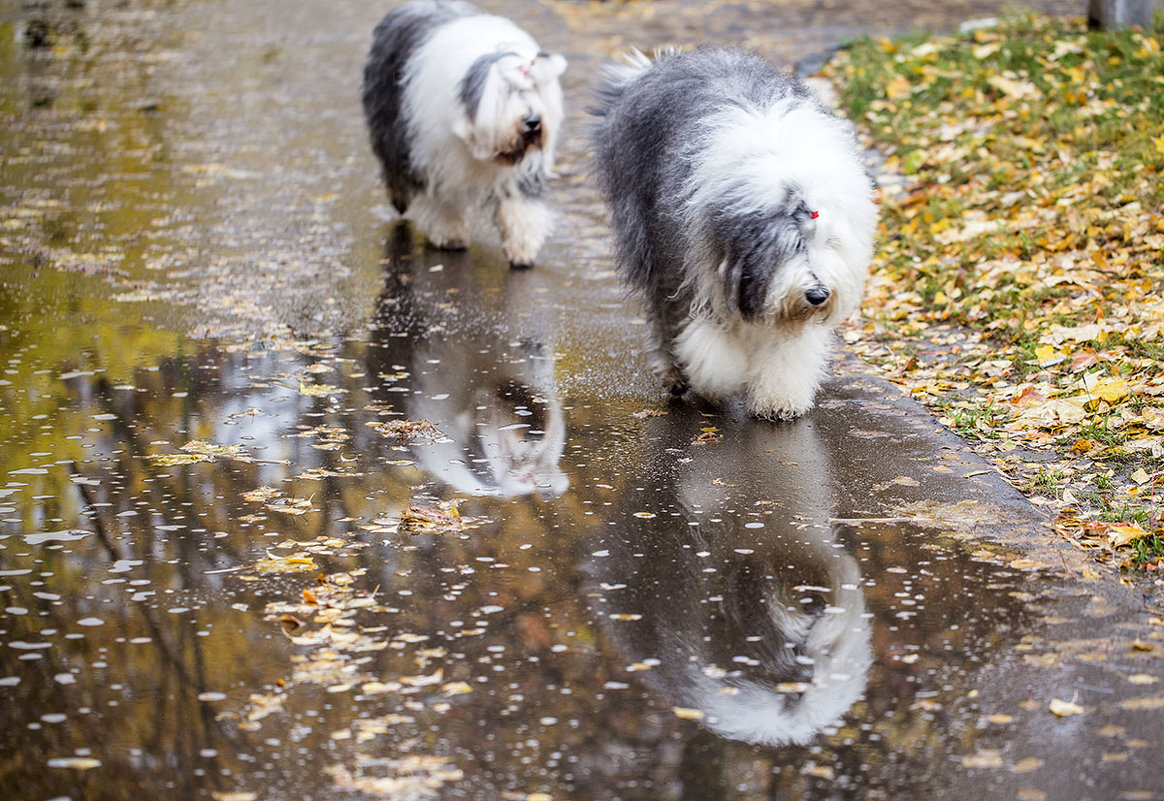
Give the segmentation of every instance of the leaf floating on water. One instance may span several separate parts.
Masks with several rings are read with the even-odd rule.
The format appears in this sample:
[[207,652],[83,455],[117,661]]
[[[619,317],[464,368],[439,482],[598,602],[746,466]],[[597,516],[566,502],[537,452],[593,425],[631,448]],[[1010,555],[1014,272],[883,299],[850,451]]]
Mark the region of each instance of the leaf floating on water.
[[438,533],[457,533],[463,529],[463,521],[454,504],[450,503],[442,503],[437,506],[429,506],[417,504],[411,505],[402,517],[399,526],[399,531],[413,534]]
[[465,682],[453,682],[447,683],[441,686],[441,690],[448,696],[472,693],[473,689],[472,686]]
[[[363,761],[373,762],[370,757],[360,758],[352,769],[340,763],[325,769],[338,789],[357,791],[371,795],[402,801],[410,800],[417,801],[433,798],[445,783],[460,781],[464,778],[464,773],[451,762],[441,757],[422,755],[413,755],[397,760],[375,759],[368,772],[375,771],[375,775],[363,775]],[[380,775],[387,768],[388,775]]]
[[700,434],[693,438],[692,444],[699,445],[704,445],[714,443],[722,440],[723,436],[715,426],[710,426],[702,429]]
[[243,791],[235,792],[216,792],[211,792],[212,801],[256,801],[258,797],[256,793]]
[[1120,708],[1129,711],[1155,711],[1164,709],[1164,696],[1157,696],[1155,697],[1146,697],[1127,699],[1119,703]]
[[284,614],[278,619],[284,632],[289,635],[293,635],[303,628],[304,622],[292,615],[288,614]]
[[312,557],[301,555],[290,555],[282,557],[273,556],[255,563],[255,571],[264,574],[277,573],[295,573],[316,571],[320,568]]
[[706,717],[706,713],[699,709],[680,707],[672,707],[672,711],[675,716],[681,719],[692,720],[702,720]]
[[298,391],[303,395],[309,397],[326,397],[331,395],[344,393],[348,390],[333,385],[325,384],[307,384],[301,381],[299,382]]
[[405,686],[420,687],[440,684],[444,679],[444,669],[438,669],[435,673],[427,675],[409,676],[400,677],[399,682]]
[[967,768],[990,769],[995,769],[1004,767],[1004,763],[1000,751],[984,749],[979,751],[975,754],[962,757],[962,765]]
[[151,455],[147,457],[155,464],[161,466],[183,465],[199,462],[211,462],[218,458],[230,461],[253,462],[253,458],[239,445],[217,445],[199,440],[192,440],[183,445],[178,449],[184,452],[180,454],[163,454]]
[[397,419],[380,422],[370,422],[366,424],[385,437],[406,440],[413,440],[422,438],[431,439],[439,437],[441,432],[427,419],[415,420]]
[[273,511],[296,516],[302,515],[315,510],[311,503],[311,499],[300,499],[280,497],[267,504],[266,508]]
[[152,463],[158,466],[175,466],[192,464],[200,462],[210,462],[213,458],[196,454],[155,454],[147,457]]

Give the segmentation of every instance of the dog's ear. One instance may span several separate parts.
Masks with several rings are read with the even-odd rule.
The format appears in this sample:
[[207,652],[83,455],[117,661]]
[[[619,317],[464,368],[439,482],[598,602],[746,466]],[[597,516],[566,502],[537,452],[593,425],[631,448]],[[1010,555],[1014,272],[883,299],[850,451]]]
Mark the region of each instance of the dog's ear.
[[787,203],[767,215],[720,214],[712,218],[712,231],[722,250],[719,271],[728,311],[742,315],[746,320],[755,320],[763,311],[776,273],[806,251],[805,229],[810,223],[811,213],[801,198],[792,196]]
[[559,54],[540,51],[535,59],[533,66],[535,73],[535,77],[539,83],[545,83],[555,79],[562,75],[567,68],[568,64],[567,60]]
[[471,68],[462,86],[463,113],[452,124],[452,132],[468,145],[474,157],[479,160],[487,160],[495,155],[496,143],[495,138],[490,132],[494,130],[497,123],[496,116],[502,102],[502,94],[510,91],[501,68],[502,60],[494,56],[478,59]]

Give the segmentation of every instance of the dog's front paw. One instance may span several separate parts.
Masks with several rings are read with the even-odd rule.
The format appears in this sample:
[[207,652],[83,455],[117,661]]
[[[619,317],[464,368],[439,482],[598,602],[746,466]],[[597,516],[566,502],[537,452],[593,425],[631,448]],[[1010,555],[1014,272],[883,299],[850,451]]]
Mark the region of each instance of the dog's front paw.
[[799,418],[809,411],[813,406],[816,387],[814,383],[803,382],[799,383],[791,379],[783,392],[762,394],[752,389],[746,403],[748,413],[753,417],[773,421],[789,421]]
[[677,397],[684,395],[690,388],[690,383],[682,371],[666,353],[654,352],[651,357],[650,367],[654,375],[668,388],[671,395]]
[[753,417],[774,422],[786,422],[794,420],[803,415],[808,409],[800,409],[784,407],[783,408],[761,409],[749,409],[750,413]]
[[447,251],[464,251],[468,249],[469,244],[467,240],[455,237],[445,238],[438,238],[430,236],[429,241],[432,246],[437,249]]

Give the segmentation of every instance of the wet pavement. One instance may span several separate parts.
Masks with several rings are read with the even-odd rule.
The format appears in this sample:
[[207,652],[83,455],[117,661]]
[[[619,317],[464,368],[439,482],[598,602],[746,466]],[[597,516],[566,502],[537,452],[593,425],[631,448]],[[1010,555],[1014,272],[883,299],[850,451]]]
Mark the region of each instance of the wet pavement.
[[580,130],[590,75],[612,49],[707,40],[744,42],[789,63],[816,55],[848,35],[952,24],[993,10],[991,4],[707,3],[496,3],[572,63],[563,83],[572,110],[554,195],[561,223],[535,271],[512,273],[488,234],[466,253],[431,253],[393,222],[362,127],[357,82],[370,31],[385,9],[372,3],[37,2],[0,2],[1,207],[0,250],[0,799],[399,799],[1163,799],[1164,625],[1129,591],[1045,534],[1041,514],[895,388],[844,358],[813,413],[795,424],[773,425],[668,403],[643,368],[642,322],[612,276],[604,216],[585,175]]

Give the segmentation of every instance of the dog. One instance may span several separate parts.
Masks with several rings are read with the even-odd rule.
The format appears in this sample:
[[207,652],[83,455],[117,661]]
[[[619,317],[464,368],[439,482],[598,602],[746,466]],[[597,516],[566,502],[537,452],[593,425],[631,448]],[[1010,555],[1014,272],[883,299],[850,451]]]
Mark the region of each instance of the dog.
[[686,52],[660,51],[653,62],[637,51],[607,69],[590,112],[598,118],[591,135],[598,183],[610,211],[621,277],[644,304],[651,337],[652,367],[677,396],[689,390],[715,404],[741,399],[749,414],[763,419],[788,420],[806,413],[825,374],[834,328],[858,308],[872,252],[877,218],[874,183],[865,166],[851,124],[831,113],[803,82],[746,51],[709,47]]
[[373,151],[380,161],[390,201],[400,214],[409,217],[436,248],[463,249],[469,244],[471,218],[480,211],[490,213],[499,232],[504,253],[513,267],[531,267],[552,226],[551,214],[544,201],[547,179],[553,175],[554,149],[563,116],[562,94],[558,79],[568,65],[562,56],[542,51],[532,37],[506,18],[486,14],[468,3],[455,0],[411,0],[391,11],[376,27],[364,70],[362,98]]

